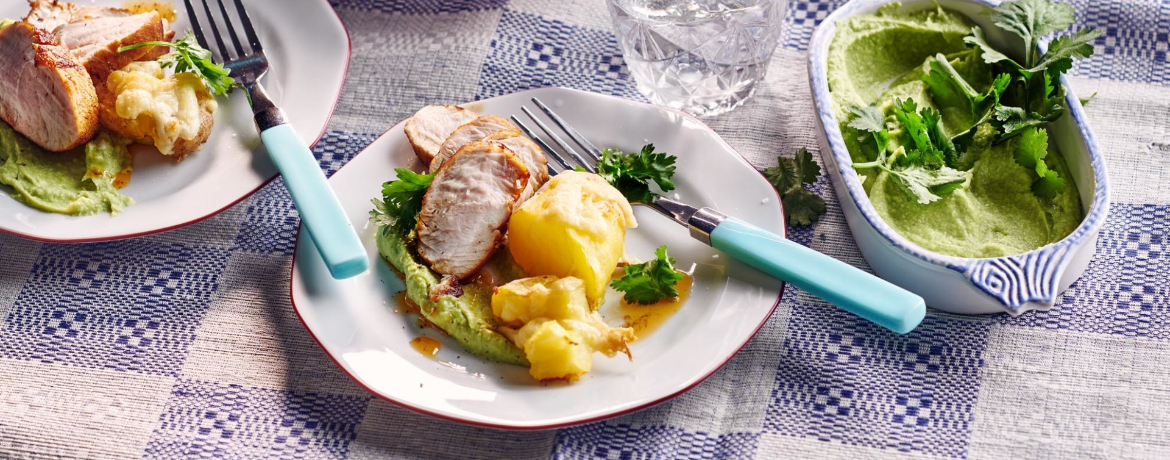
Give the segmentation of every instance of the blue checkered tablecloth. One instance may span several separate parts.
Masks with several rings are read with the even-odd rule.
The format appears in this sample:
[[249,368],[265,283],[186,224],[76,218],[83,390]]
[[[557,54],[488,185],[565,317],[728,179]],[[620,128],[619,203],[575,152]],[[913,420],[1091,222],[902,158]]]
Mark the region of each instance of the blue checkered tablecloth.
[[[280,181],[208,221],[175,231],[124,241],[77,245],[40,244],[0,235],[0,458],[464,458],[877,458],[1170,458],[1170,143],[1170,66],[1170,1],[1074,0],[1082,25],[1102,29],[1095,56],[1076,67],[1072,81],[1080,95],[1100,94],[1087,108],[1112,173],[1114,201],[1091,267],[1052,310],[1018,317],[959,317],[932,312],[916,332],[897,337],[792,288],[760,334],[725,368],[687,394],[647,410],[610,420],[548,432],[508,432],[470,427],[428,418],[374,398],[355,385],[316,347],[290,309],[287,277],[299,220]],[[553,84],[640,99],[620,56],[602,0],[336,0],[334,5],[352,36],[353,52],[349,76],[327,133],[315,148],[323,168],[333,172],[387,129],[425,104],[462,102]],[[771,65],[767,82],[748,105],[709,123],[760,169],[801,147],[816,147],[804,52],[814,27],[842,0],[795,0],[790,4],[781,45]],[[864,267],[826,178],[814,187],[830,203],[827,215],[813,227],[791,232],[798,242]]]

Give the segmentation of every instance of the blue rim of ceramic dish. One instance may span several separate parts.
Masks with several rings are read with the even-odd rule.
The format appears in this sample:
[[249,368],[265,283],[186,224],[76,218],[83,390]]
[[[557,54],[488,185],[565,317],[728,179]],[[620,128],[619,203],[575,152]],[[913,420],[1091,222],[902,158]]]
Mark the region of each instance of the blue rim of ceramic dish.
[[[868,223],[893,245],[906,253],[926,262],[948,268],[965,276],[976,286],[1003,304],[1010,312],[1019,313],[1024,306],[1032,302],[1051,304],[1058,294],[1060,278],[1074,251],[1086,238],[1097,233],[1105,221],[1109,205],[1109,192],[1104,158],[1081,105],[1065,76],[1060,79],[1066,90],[1066,116],[1072,117],[1087,147],[1096,184],[1092,205],[1080,225],[1062,240],[1023,254],[992,258],[965,258],[946,255],[927,250],[898,234],[880,217],[868,197],[856,172],[832,108],[827,78],[827,54],[836,30],[836,21],[854,16],[858,10],[894,3],[890,0],[850,0],[827,17],[814,33],[809,49],[810,81],[815,107],[832,154],[844,179],[848,193]],[[993,8],[999,5],[999,0],[960,0]]]

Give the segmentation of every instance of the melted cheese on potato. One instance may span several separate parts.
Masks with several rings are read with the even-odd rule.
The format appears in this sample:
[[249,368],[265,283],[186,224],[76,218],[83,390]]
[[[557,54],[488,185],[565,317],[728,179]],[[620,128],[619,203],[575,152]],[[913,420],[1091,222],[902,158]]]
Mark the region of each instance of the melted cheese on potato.
[[145,121],[152,126],[153,132],[150,136],[158,150],[165,155],[172,155],[174,145],[179,139],[192,140],[198,135],[201,127],[201,111],[215,111],[217,103],[207,92],[201,80],[192,73],[180,73],[167,76],[157,61],[131,63],[121,70],[112,72],[107,83],[116,96],[116,112],[119,117],[129,120]]
[[508,229],[509,249],[516,262],[530,275],[573,276],[584,282],[587,297],[594,307],[600,305],[611,276],[624,252],[625,229],[637,227],[630,204],[620,192],[599,176],[585,172],[565,171],[552,178],[542,191],[524,203],[510,218]]
[[612,328],[605,324],[599,314],[590,308],[582,280],[573,277],[559,278],[550,275],[516,280],[495,289],[492,299],[492,308],[501,326],[500,331],[524,351],[530,365],[530,375],[539,380],[560,379],[575,380],[591,369],[593,353],[600,352],[611,357],[620,352],[630,355],[626,344],[636,338],[631,328]]

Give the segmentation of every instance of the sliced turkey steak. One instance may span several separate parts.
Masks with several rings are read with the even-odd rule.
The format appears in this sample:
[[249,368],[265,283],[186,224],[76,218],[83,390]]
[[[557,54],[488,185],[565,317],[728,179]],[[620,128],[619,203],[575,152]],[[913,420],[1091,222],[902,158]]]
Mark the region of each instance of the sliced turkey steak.
[[54,33],[85,67],[94,79],[95,84],[103,84],[106,78],[111,72],[118,70],[152,52],[158,47],[146,47],[119,53],[119,47],[150,41],[165,41],[166,32],[162,18],[155,12],[125,16],[100,17],[68,23],[55,29]]
[[418,253],[436,272],[465,279],[477,272],[499,246],[504,238],[507,223],[517,199],[525,188],[529,174],[522,161],[504,147],[494,142],[476,142],[463,147],[439,169],[424,197],[416,228],[418,239]]
[[444,140],[435,156],[428,165],[431,172],[437,171],[445,160],[453,155],[465,145],[481,140],[500,131],[508,131],[517,135],[521,134],[514,125],[504,118],[489,115],[479,117],[472,121],[458,127]]
[[98,125],[96,92],[89,75],[85,69],[54,35],[24,22],[18,22],[0,29],[0,117],[15,130],[46,150],[59,152],[74,148],[88,141],[95,135]]
[[549,179],[549,175],[546,156],[538,145],[530,139],[522,135],[500,136],[506,132],[502,131],[485,139],[494,142],[499,143],[519,158],[525,165],[529,173],[529,180],[517,200],[515,207],[519,207],[522,203],[533,196]]
[[425,164],[429,165],[448,136],[459,127],[476,119],[480,116],[473,111],[452,105],[431,105],[421,109],[407,121],[404,127],[404,131],[416,154]]
[[74,54],[100,84],[109,73],[122,68],[130,62],[137,60],[154,60],[169,50],[165,47],[146,47],[119,53],[117,47],[149,41],[171,41],[174,35],[168,23],[157,11],[137,14],[124,9],[85,5],[80,6],[73,3],[51,0],[30,0],[30,12],[25,21],[35,26],[53,32]]

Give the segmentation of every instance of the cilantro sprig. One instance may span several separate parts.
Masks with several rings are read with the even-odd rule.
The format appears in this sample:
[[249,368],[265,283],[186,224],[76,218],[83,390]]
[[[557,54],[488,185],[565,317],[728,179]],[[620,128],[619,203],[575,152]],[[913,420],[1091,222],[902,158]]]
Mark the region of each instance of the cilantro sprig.
[[1032,189],[1034,194],[1041,198],[1052,199],[1064,191],[1066,185],[1064,179],[1060,177],[1056,171],[1050,170],[1044,160],[1048,152],[1048,135],[1046,130],[1039,128],[1031,128],[1022,132],[1016,145],[1015,162],[1035,172],[1035,178]]
[[370,211],[370,221],[376,225],[384,226],[404,237],[408,236],[414,229],[417,223],[418,214],[421,210],[423,198],[434,177],[435,173],[425,174],[419,174],[405,168],[395,168],[398,180],[383,183],[382,199],[373,199],[374,209]]
[[856,163],[852,166],[858,170],[878,169],[891,175],[911,199],[923,204],[934,202],[962,187],[969,174],[951,167],[958,158],[947,153],[955,150],[940,123],[940,114],[928,106],[920,110],[913,99],[903,100],[897,99],[893,105],[894,118],[904,126],[904,135],[909,138],[906,147],[901,147],[891,153],[888,144],[890,134],[880,109],[873,107],[863,108],[853,107],[849,109],[855,116],[848,126],[868,134],[876,143],[876,158],[867,163]]
[[189,31],[182,38],[174,42],[150,41],[124,46],[117,49],[119,53],[149,46],[162,46],[170,48],[170,52],[159,57],[157,61],[163,69],[172,68],[175,73],[189,72],[199,77],[213,94],[220,96],[230,93],[236,85],[234,79],[229,76],[230,70],[212,60],[212,55],[210,51],[200,46],[195,36]]
[[820,196],[805,188],[804,185],[815,183],[821,171],[820,166],[812,159],[812,155],[805,149],[800,149],[793,158],[778,157],[778,165],[764,170],[764,175],[768,180],[780,193],[786,221],[793,225],[807,226],[816,221],[826,210],[825,202]]
[[668,256],[666,244],[656,248],[654,259],[644,263],[624,266],[624,275],[610,283],[613,288],[624,293],[623,298],[627,303],[646,305],[655,303],[665,299],[677,298],[679,294],[675,286],[683,279],[684,274],[674,268],[675,259]]
[[619,190],[630,202],[649,204],[658,196],[650,190],[649,183],[654,182],[664,193],[676,189],[672,179],[676,169],[675,163],[677,159],[674,155],[654,151],[656,147],[652,144],[647,144],[637,153],[628,154],[616,149],[604,149],[597,165],[597,174]]
[[977,28],[965,41],[980,50],[985,62],[996,65],[1011,76],[1011,83],[1003,104],[995,109],[995,122],[1002,131],[999,140],[1001,142],[1019,135],[1026,130],[1054,121],[1063,115],[1065,90],[1059,82],[1061,75],[1070,70],[1075,60],[1090,57],[1094,51],[1092,42],[1102,35],[1097,29],[1084,29],[1051,40],[1046,53],[1041,54],[1038,45],[1045,37],[1068,28],[1074,23],[1076,16],[1072,5],[1045,0],[1008,0],[997,7],[990,18],[997,26],[1020,37],[1026,45],[1023,63],[1018,62],[989,44],[983,32]]

